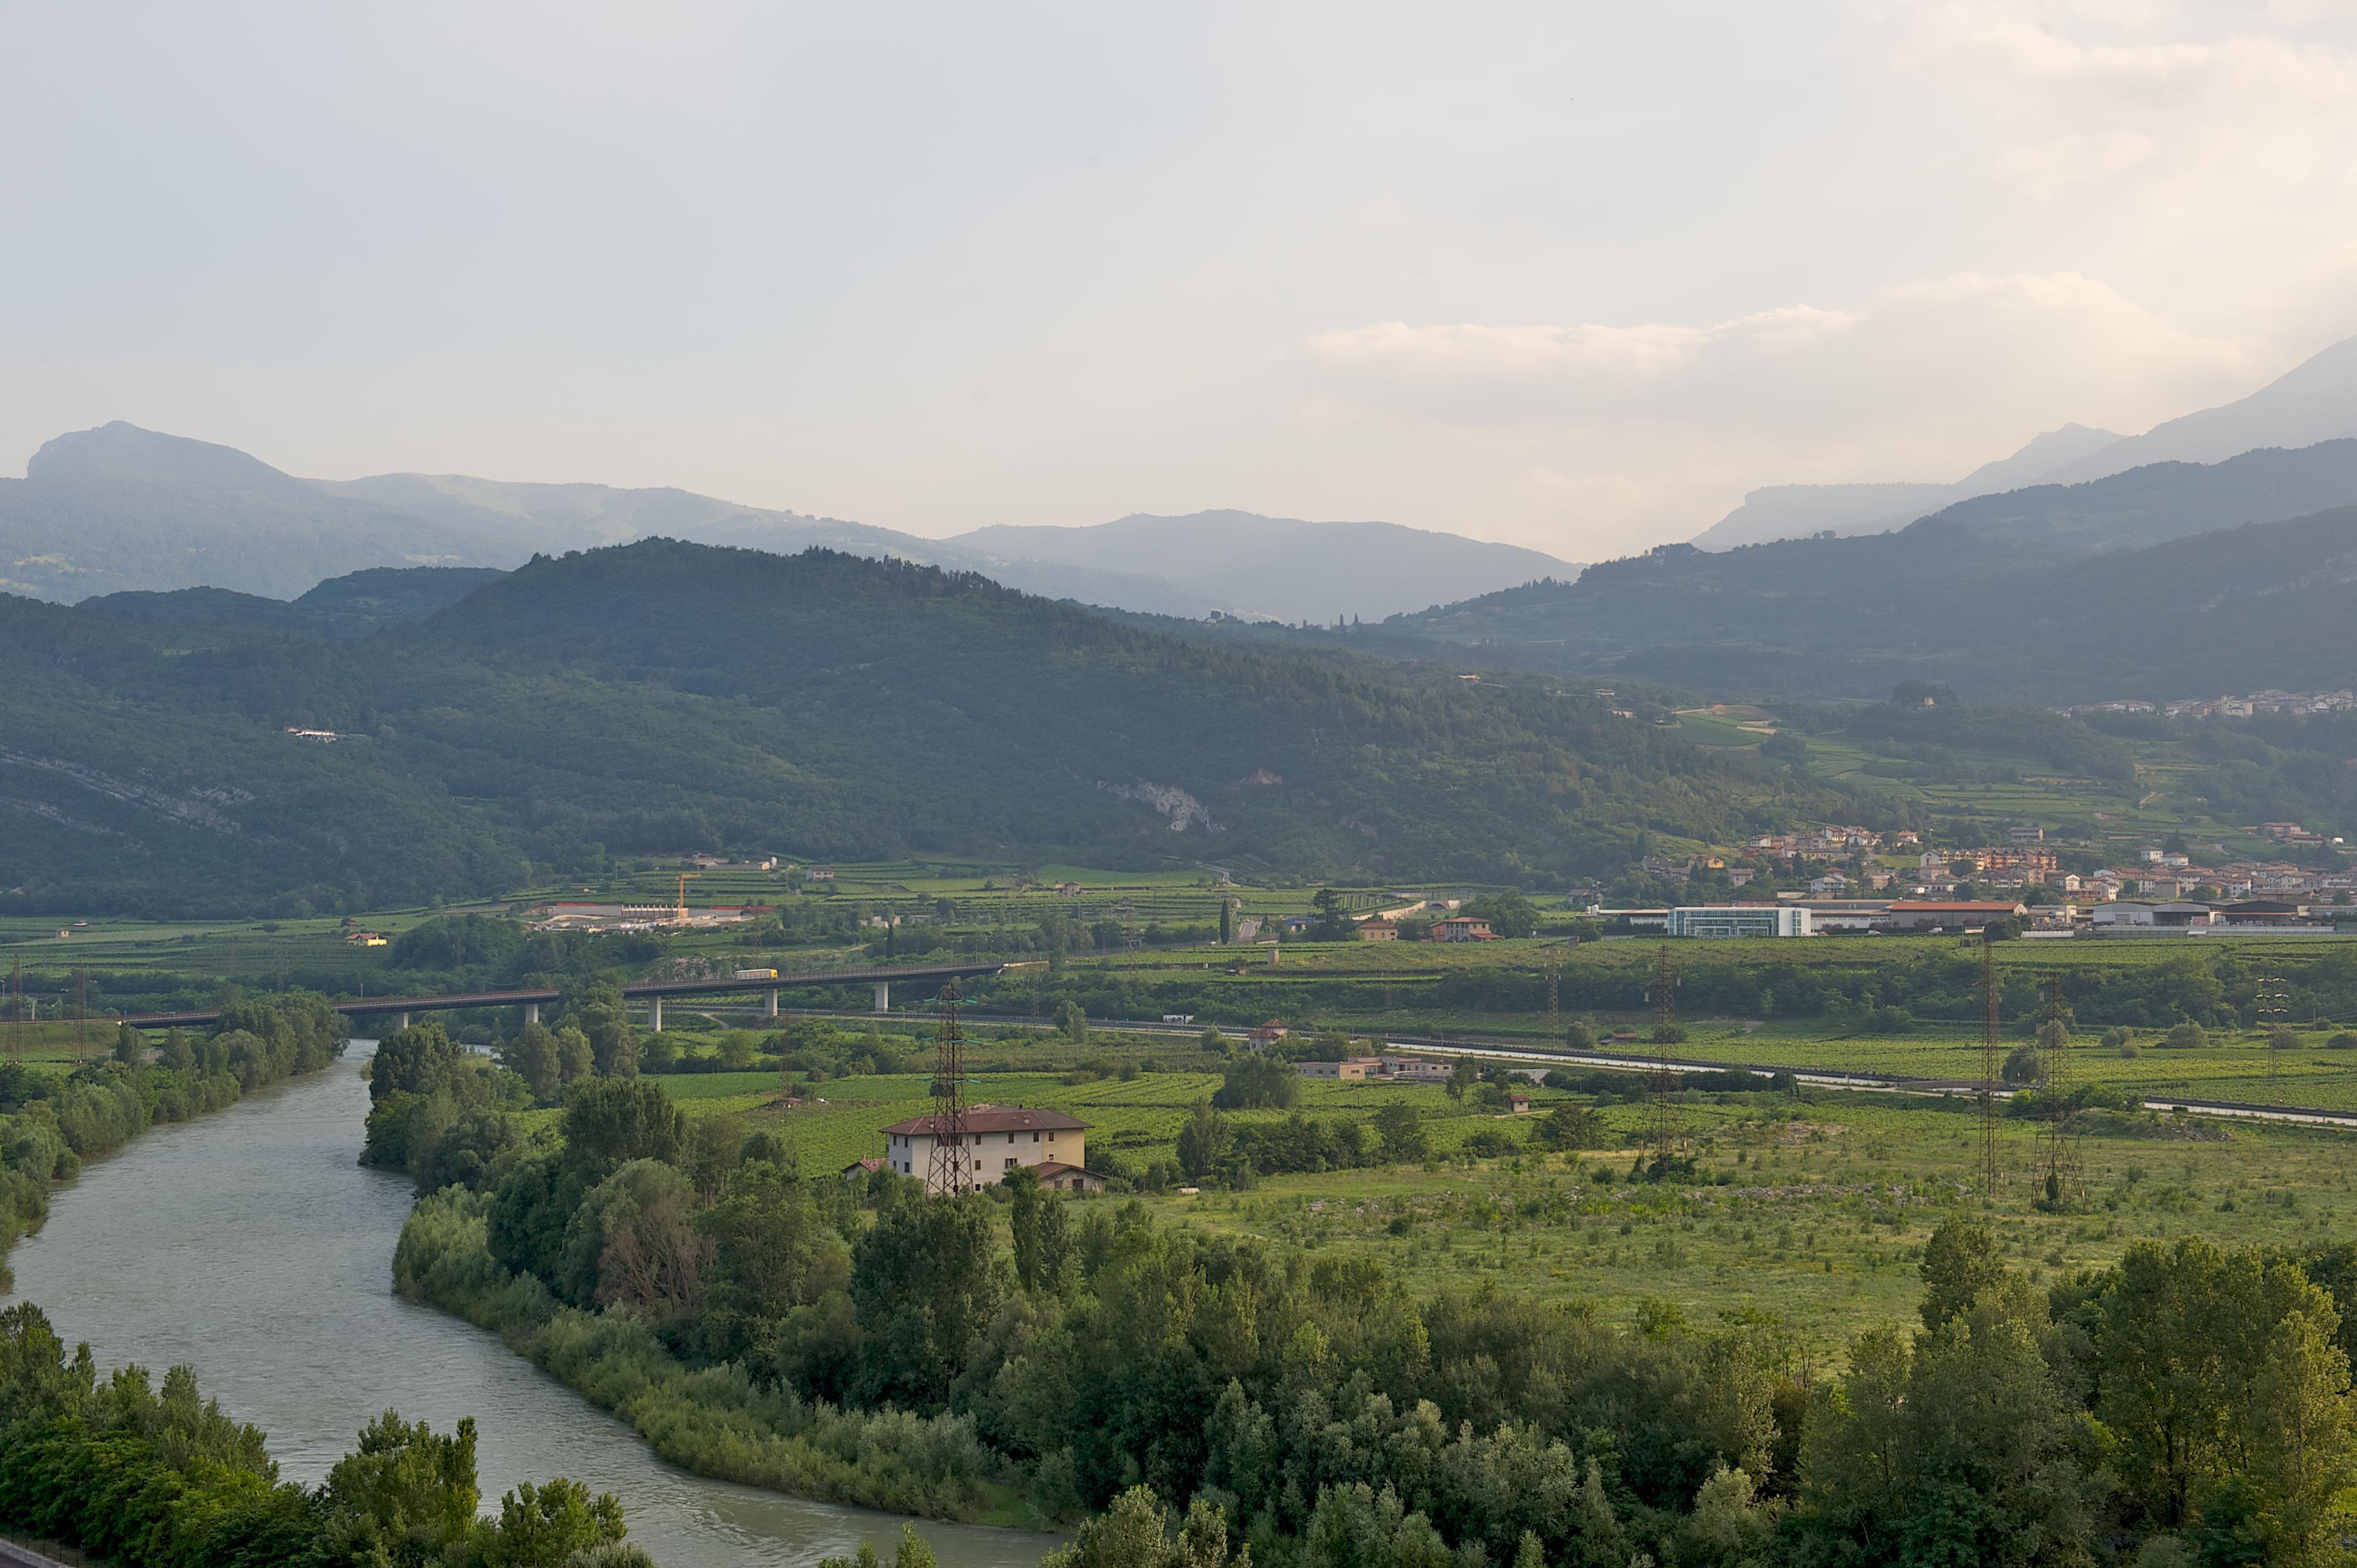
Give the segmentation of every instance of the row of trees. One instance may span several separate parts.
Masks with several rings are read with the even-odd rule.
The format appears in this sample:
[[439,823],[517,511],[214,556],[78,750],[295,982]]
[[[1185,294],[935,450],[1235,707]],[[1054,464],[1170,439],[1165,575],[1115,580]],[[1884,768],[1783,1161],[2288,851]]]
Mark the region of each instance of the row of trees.
[[[0,1254],[46,1217],[50,1187],[79,1173],[83,1160],[117,1149],[155,1122],[178,1121],[232,1103],[244,1093],[288,1076],[318,1069],[340,1053],[348,1037],[345,1022],[321,996],[296,993],[267,1001],[234,1000],[224,1005],[215,1029],[201,1036],[173,1029],[153,1053],[140,1031],[121,1027],[113,1055],[61,1076],[15,1062],[0,1068]],[[0,1262],[0,1290],[5,1290],[10,1274]]]

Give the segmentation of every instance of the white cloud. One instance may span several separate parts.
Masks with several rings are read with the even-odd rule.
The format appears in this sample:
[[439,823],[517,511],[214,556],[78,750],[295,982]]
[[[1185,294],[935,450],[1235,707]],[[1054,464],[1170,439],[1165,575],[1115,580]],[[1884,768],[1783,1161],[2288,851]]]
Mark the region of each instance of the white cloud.
[[1512,425],[1574,417],[1614,421],[1650,417],[1779,428],[1973,415],[1974,405],[1994,397],[2025,416],[2148,423],[2183,410],[2186,402],[2246,380],[2256,367],[2246,347],[2183,332],[2097,282],[2071,274],[1996,277],[1963,274],[1891,287],[1851,310],[1797,305],[1702,327],[1674,324],[1533,326],[1377,324],[1318,333],[1305,345],[1308,358],[1326,375],[1321,394],[1472,425]]
[[2040,143],[2013,143],[2000,149],[1993,162],[1993,171],[1999,182],[2039,202],[2050,201],[2069,190],[2108,183],[2151,159],[2157,145],[2151,137],[2134,131],[2116,131],[2071,134]]

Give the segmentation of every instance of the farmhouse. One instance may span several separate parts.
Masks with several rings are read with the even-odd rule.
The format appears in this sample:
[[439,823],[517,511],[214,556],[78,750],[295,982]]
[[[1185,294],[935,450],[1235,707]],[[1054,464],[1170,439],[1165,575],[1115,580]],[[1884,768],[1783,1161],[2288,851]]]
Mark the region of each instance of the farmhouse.
[[1295,1064],[1297,1074],[1305,1078],[1331,1079],[1347,1082],[1361,1082],[1383,1073],[1383,1063],[1380,1058],[1368,1057],[1335,1061],[1302,1061]]
[[[1100,1190],[1085,1185],[1085,1136],[1089,1124],[1051,1110],[982,1105],[965,1112],[965,1135],[955,1157],[972,1164],[966,1178],[976,1185],[995,1185],[1017,1166],[1038,1167],[1044,1184],[1073,1189]],[[887,1143],[885,1166],[903,1176],[925,1181],[931,1190],[941,1190],[933,1173],[934,1153],[941,1143],[936,1116],[927,1114],[882,1128]]]
[[1452,1064],[1425,1058],[1385,1056],[1376,1058],[1380,1066],[1379,1076],[1395,1082],[1418,1082],[1445,1083],[1452,1077]]
[[1430,940],[1445,942],[1465,942],[1494,940],[1495,935],[1488,919],[1478,917],[1459,915],[1436,921],[1432,928]]

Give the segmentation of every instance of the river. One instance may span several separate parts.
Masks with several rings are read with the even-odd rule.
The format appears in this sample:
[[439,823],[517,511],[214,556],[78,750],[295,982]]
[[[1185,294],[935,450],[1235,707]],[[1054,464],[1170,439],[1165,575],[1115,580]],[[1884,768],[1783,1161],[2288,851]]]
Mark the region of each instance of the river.
[[[391,1293],[390,1261],[412,1197],[406,1179],[356,1165],[369,1095],[360,1069],[372,1047],[361,1042],[326,1071],[264,1090],[212,1116],[153,1129],[55,1195],[48,1222],[13,1253],[17,1297],[38,1304],[68,1343],[88,1340],[102,1368],[135,1361],[156,1371],[186,1362],[227,1411],[264,1429],[285,1478],[317,1483],[366,1423],[388,1407],[447,1431],[468,1414],[478,1421],[480,1486],[488,1506],[516,1483],[563,1475],[623,1499],[632,1539],[666,1568],[812,1563],[872,1539],[888,1563],[904,1520],[695,1477],[657,1459],[630,1429],[507,1349],[497,1337]],[[943,1568],[1029,1568],[1056,1541],[1046,1535],[920,1521]]]

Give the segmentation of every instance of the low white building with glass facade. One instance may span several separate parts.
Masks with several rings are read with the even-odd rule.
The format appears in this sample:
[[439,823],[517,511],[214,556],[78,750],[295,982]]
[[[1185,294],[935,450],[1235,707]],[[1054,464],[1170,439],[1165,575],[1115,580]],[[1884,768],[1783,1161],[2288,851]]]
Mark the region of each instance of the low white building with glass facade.
[[1814,933],[1812,910],[1793,904],[1676,907],[1667,911],[1665,928],[1668,935],[1706,938],[1806,937]]

